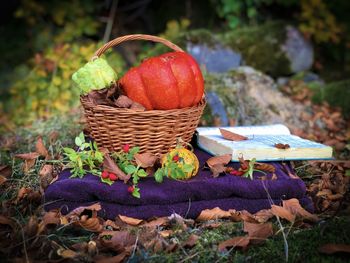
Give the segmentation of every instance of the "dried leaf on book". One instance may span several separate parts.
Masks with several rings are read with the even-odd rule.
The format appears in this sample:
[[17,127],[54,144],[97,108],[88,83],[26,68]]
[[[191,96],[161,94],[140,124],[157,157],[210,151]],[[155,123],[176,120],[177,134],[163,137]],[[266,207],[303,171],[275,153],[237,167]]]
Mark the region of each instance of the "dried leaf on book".
[[224,139],[233,141],[237,141],[248,140],[248,137],[240,135],[224,129],[220,128],[219,129],[221,134],[224,138]]
[[290,147],[290,145],[289,144],[277,143],[273,145],[275,146],[274,147],[278,149],[289,149]]

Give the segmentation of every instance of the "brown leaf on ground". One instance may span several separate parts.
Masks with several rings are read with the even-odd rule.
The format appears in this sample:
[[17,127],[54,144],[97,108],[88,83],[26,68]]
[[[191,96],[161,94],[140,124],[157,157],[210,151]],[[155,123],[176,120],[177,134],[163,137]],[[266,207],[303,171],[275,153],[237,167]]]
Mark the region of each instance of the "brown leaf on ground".
[[329,244],[325,244],[319,247],[318,251],[321,253],[326,254],[332,254],[340,252],[346,253],[350,253],[350,244],[339,244],[327,243]]
[[170,236],[174,234],[174,231],[170,229],[171,230],[163,230],[159,232],[159,235],[164,238],[168,238]]
[[253,215],[256,220],[260,223],[262,223],[266,222],[271,218],[274,216],[271,210],[272,209],[264,209],[259,211]]
[[47,158],[49,157],[49,154],[44,144],[42,137],[38,137],[35,147],[36,151],[39,155],[44,157]]
[[214,178],[218,177],[221,173],[225,173],[226,171],[226,166],[225,168],[224,164],[216,164],[211,167],[210,168],[212,175]]
[[14,157],[24,160],[32,160],[37,158],[41,155],[39,153],[35,152],[29,152],[31,153],[15,154]]
[[99,263],[119,263],[124,262],[125,259],[129,256],[130,256],[130,251],[128,251],[126,250],[121,253],[115,256],[109,256],[99,255],[95,257],[94,258],[94,262]]
[[250,243],[253,244],[259,244],[263,242],[269,237],[273,235],[273,231],[272,224],[271,222],[258,224],[247,222],[245,220],[244,225],[244,231],[247,232],[251,240]]
[[104,229],[111,230],[111,229],[114,230],[118,230],[122,227],[114,222],[115,221],[110,220],[106,220],[104,223]]
[[124,230],[125,231],[103,231],[103,232],[99,234],[99,241],[100,239],[102,245],[108,248],[112,249],[117,252],[120,253],[124,251],[129,247],[134,245],[136,241],[136,236],[128,231]]
[[224,139],[232,141],[237,141],[248,140],[248,137],[240,135],[224,129],[220,128],[219,129],[221,134],[224,138]]
[[153,167],[158,158],[157,156],[151,153],[144,153],[140,154],[138,153],[134,155],[135,160],[137,164],[138,165],[142,168],[144,168]]
[[143,220],[134,218],[121,215],[117,216],[125,223],[129,225],[135,226],[140,224],[144,221]]
[[82,215],[80,219],[76,224],[89,231],[94,232],[100,232],[103,230],[103,226],[101,220],[97,217],[96,216],[90,217],[86,215]]
[[275,205],[271,205],[271,211],[274,215],[287,220],[290,222],[294,222],[296,217],[295,215],[290,212],[290,211],[283,207]]
[[58,255],[63,258],[66,259],[74,259],[80,256],[80,254],[70,249],[67,249],[61,248],[57,250],[57,255]]
[[196,221],[202,221],[213,220],[223,218],[230,218],[231,216],[231,212],[229,211],[225,211],[219,208],[220,207],[216,207],[212,209],[207,209],[203,210],[200,214],[196,219]]
[[6,165],[2,165],[1,167],[0,165],[0,175],[6,178],[9,178],[12,174],[12,168],[10,166]]
[[146,109],[144,106],[139,103],[135,102],[133,102],[130,107],[130,109],[138,111],[145,111]]
[[133,101],[128,97],[124,95],[120,95],[116,101],[114,103],[117,107],[122,108],[128,108],[132,105]]
[[166,217],[159,217],[161,218],[157,218],[148,222],[146,222],[141,226],[146,227],[155,228],[160,226],[164,226],[168,225],[169,221],[170,220]]
[[289,149],[290,147],[290,145],[289,144],[277,143],[273,145],[275,146],[274,147],[278,149]]
[[52,182],[54,178],[53,173],[53,165],[49,164],[45,164],[40,170],[39,172],[40,180],[40,184],[41,188],[45,190],[51,183]]
[[6,182],[7,180],[7,178],[1,175],[0,176],[0,186]]
[[79,217],[83,212],[88,211],[92,211],[94,213],[101,210],[102,209],[100,203],[96,203],[89,206],[84,206],[78,207],[76,208],[66,215],[67,218],[70,218]]
[[218,248],[219,251],[224,251],[228,249],[229,248],[241,248],[244,250],[246,250],[250,242],[250,238],[247,236],[239,236],[219,243]]
[[212,157],[207,160],[206,162],[209,167],[210,168],[214,166],[219,164],[226,165],[231,161],[232,157],[232,155],[230,154],[224,154],[226,155],[216,156]]
[[130,179],[130,175],[126,175],[118,166],[112,158],[108,155],[108,154],[104,156],[103,167],[103,169],[111,173],[114,173],[118,178],[119,179],[124,181],[125,182],[129,180]]
[[59,132],[57,131],[52,131],[49,133],[48,140],[49,138],[49,143],[50,145],[54,144],[57,140],[59,136]]
[[316,215],[310,213],[303,208],[301,206],[298,199],[294,198],[291,199],[283,201],[283,207],[290,211],[291,213],[300,217],[303,219],[304,219],[308,220],[312,222],[316,222],[320,220],[319,219]]
[[199,236],[194,234],[191,234],[189,237],[182,245],[184,248],[191,248],[195,246],[199,238]]
[[60,215],[59,211],[53,210],[55,211],[50,211],[45,213],[42,219],[44,226],[57,226],[61,224],[61,218],[60,220],[61,215]]

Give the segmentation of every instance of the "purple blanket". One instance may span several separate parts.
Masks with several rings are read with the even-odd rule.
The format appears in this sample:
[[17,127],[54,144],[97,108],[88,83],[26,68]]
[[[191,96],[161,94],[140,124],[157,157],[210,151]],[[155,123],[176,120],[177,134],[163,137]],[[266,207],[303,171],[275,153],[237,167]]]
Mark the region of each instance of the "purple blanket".
[[[312,211],[313,205],[309,198],[305,197],[306,189],[304,182],[299,179],[291,179],[288,175],[286,169],[291,170],[290,166],[278,162],[274,162],[277,178],[276,180],[255,180],[229,175],[223,175],[213,179],[209,170],[200,170],[199,174],[189,181],[177,181],[165,178],[164,182],[160,184],[155,182],[153,178],[142,179],[139,183],[141,199],[134,198],[127,190],[128,186],[120,181],[110,186],[100,182],[98,177],[89,174],[82,179],[69,179],[70,174],[69,170],[62,171],[58,180],[47,188],[45,194],[45,210],[60,208],[63,214],[77,207],[89,205],[98,202],[103,206],[99,216],[114,219],[118,214],[143,219],[154,217],[167,216],[173,213],[189,218],[196,218],[202,210],[217,207],[226,210],[230,209],[245,210],[254,213],[262,209],[268,209],[271,205],[271,201],[275,204],[281,204],[282,200],[297,198],[307,210]],[[195,153],[199,160],[201,169],[210,155],[196,148]],[[237,168],[237,164],[233,163],[229,165]]]

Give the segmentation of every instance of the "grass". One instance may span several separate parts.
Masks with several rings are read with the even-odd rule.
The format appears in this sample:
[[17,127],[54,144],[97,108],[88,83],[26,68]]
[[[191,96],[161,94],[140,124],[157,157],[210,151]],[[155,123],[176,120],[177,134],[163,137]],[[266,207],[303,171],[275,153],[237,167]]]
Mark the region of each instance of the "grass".
[[[273,222],[274,228],[278,233],[267,240],[264,244],[251,246],[247,251],[232,249],[226,252],[218,252],[217,247],[220,242],[236,236],[245,236],[242,222],[218,221],[222,224],[218,228],[206,229],[196,225],[186,230],[174,228],[175,233],[166,240],[177,242],[179,247],[175,252],[169,253],[162,252],[154,254],[141,248],[134,253],[127,262],[259,262],[285,262],[284,241],[277,222]],[[67,146],[73,145],[73,138],[82,130],[82,126],[77,124],[80,119],[80,115],[72,115],[52,118],[46,121],[37,121],[30,127],[21,128],[14,133],[3,136],[5,139],[15,135],[16,140],[10,149],[0,151],[1,164],[10,164],[13,168],[11,189],[2,189],[0,196],[0,202],[14,198],[21,187],[29,187],[35,190],[39,189],[39,180],[38,171],[45,160],[39,159],[30,172],[25,175],[22,170],[22,161],[12,159],[14,153],[23,153],[33,151],[37,138],[40,134],[48,146],[49,134],[54,131],[58,131],[59,135],[56,141],[48,147],[50,154],[54,156],[60,153],[62,145]],[[327,219],[312,227],[303,229],[294,226],[290,228],[290,224],[283,220],[282,223],[289,233],[287,240],[289,247],[289,262],[348,262],[344,255],[323,255],[318,252],[319,247],[327,243],[337,243],[350,244],[350,218],[345,216]],[[73,228],[69,226],[62,226],[51,230],[45,238],[67,247],[76,243],[87,242],[97,235],[85,230]],[[34,206],[25,213],[22,212],[21,207],[16,208],[15,218],[22,223],[28,222],[31,215],[42,215],[42,211]],[[181,247],[182,244],[191,234],[200,236],[196,246],[190,249]],[[297,174],[303,174],[306,180],[312,180],[312,176],[300,168]],[[1,257],[5,256],[0,252]]]

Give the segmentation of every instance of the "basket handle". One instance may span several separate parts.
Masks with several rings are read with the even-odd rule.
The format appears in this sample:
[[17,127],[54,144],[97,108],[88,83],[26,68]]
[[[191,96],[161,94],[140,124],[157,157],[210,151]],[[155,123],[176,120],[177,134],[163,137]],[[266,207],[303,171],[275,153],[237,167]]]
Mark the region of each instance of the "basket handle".
[[175,51],[182,52],[184,52],[181,48],[169,41],[163,38],[155,36],[143,34],[135,34],[131,35],[127,35],[113,39],[105,44],[97,50],[91,60],[93,60],[98,57],[99,57],[108,49],[114,46],[116,46],[123,42],[133,40],[146,40],[161,43]]

